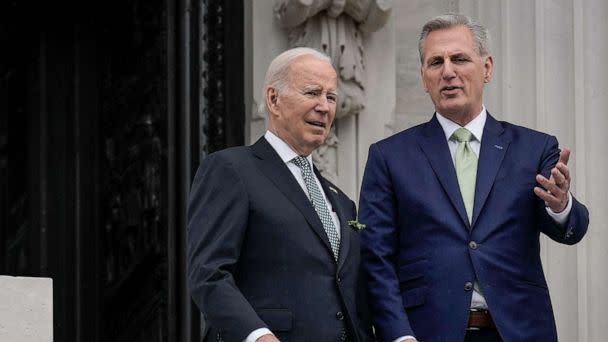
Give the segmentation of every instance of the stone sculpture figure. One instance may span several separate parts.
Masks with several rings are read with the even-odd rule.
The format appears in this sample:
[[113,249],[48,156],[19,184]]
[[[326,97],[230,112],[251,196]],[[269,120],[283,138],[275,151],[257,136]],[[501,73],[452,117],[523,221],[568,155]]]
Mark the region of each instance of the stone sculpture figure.
[[391,1],[383,0],[277,0],[274,11],[279,23],[285,28],[289,30],[289,43],[290,47],[304,46],[311,47],[323,52],[332,58],[333,63],[340,76],[338,82],[338,105],[336,118],[340,118],[350,115],[356,115],[364,108],[365,100],[365,67],[364,50],[362,42],[362,33],[370,33],[378,30],[387,22],[391,9]]

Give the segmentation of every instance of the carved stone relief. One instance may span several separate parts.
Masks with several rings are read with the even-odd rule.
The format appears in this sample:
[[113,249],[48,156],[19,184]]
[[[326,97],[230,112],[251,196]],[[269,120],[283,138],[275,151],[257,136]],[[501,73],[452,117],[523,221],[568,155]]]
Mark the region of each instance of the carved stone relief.
[[[277,0],[275,4],[274,13],[280,25],[288,30],[289,47],[305,46],[314,48],[330,56],[339,75],[338,82],[338,101],[336,115],[336,120],[350,116],[357,115],[365,106],[366,101],[365,92],[366,87],[365,76],[365,60],[362,34],[376,31],[383,27],[391,14],[391,0]],[[316,152],[313,158],[318,161],[317,165],[324,175],[333,180],[337,178],[336,162],[327,158],[335,153],[339,141],[334,132],[325,145]],[[331,154],[329,150],[335,150]]]
[[335,132],[335,126],[331,132],[326,141],[322,146],[315,150],[312,156],[314,164],[323,174],[323,176],[336,185],[338,178],[336,160],[337,154],[338,138]]

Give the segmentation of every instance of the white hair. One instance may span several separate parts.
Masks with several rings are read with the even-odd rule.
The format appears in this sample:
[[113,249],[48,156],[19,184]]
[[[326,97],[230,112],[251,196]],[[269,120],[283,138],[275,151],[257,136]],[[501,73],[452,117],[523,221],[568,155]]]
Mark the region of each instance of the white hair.
[[266,102],[266,90],[270,87],[274,88],[278,94],[284,92],[288,86],[289,70],[293,61],[298,58],[304,56],[311,56],[319,60],[332,64],[331,59],[329,56],[312,48],[306,47],[296,47],[283,52],[273,59],[268,68],[265,78],[262,96],[262,101],[259,106],[259,112],[268,112],[268,108]]

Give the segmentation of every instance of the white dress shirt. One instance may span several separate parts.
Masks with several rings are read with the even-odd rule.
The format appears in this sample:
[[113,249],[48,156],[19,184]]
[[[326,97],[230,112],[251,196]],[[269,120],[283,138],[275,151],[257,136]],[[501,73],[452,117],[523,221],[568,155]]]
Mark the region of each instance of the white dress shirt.
[[[299,155],[286,143],[270,131],[266,131],[264,137],[278,154],[281,159],[289,169],[306,195],[310,198],[310,196],[303,177],[301,169],[291,161]],[[319,180],[313,172],[314,178],[320,191],[323,196],[336,229],[339,239],[341,235],[340,230],[340,223],[337,215],[333,210],[331,203],[328,199]],[[254,342],[259,338],[264,335],[273,333],[267,328],[259,328],[250,333],[244,341],[245,342]],[[307,155],[306,159],[312,167],[312,155]]]
[[[469,144],[475,154],[479,157],[483,132],[487,117],[485,106],[482,106],[482,112],[464,127],[471,132],[474,138]],[[455,159],[458,142],[450,139],[453,133],[461,126],[445,117],[437,112],[437,118],[444,132],[453,162],[455,163]],[[561,213],[554,213],[550,208],[546,208],[547,212],[553,219],[557,223],[561,225],[565,224],[571,210],[572,202],[571,194],[569,194],[569,198],[567,206]],[[471,301],[471,308],[480,309],[487,309],[488,307],[485,299],[482,294],[474,289]],[[396,339],[392,342],[400,342],[415,338],[412,336],[404,336]]]

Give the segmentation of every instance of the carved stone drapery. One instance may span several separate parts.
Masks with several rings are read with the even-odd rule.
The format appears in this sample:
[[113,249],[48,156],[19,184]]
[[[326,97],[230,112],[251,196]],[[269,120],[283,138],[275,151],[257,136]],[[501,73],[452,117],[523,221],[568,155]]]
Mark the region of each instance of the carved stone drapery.
[[365,105],[365,67],[364,48],[362,42],[362,32],[369,33],[380,29],[387,21],[391,11],[390,1],[376,0],[277,0],[274,11],[279,23],[289,31],[289,43],[290,47],[305,46],[315,48],[331,57],[334,65],[339,74],[337,118],[358,114]]
[[[366,101],[365,62],[362,34],[379,30],[386,24],[391,13],[391,0],[277,0],[274,9],[274,13],[280,25],[288,30],[289,47],[305,46],[314,48],[327,54],[332,60],[334,66],[339,75],[338,80],[338,101],[335,120],[356,115],[364,109]],[[337,149],[339,138],[333,129],[331,134],[326,143],[313,154],[313,160],[324,176],[336,183],[338,176],[336,161]]]
[[338,176],[337,171],[336,159],[337,155],[337,146],[339,142],[337,137],[335,133],[335,126],[331,132],[325,143],[316,150],[314,152],[312,156],[314,164],[323,174],[325,178],[336,184]]

